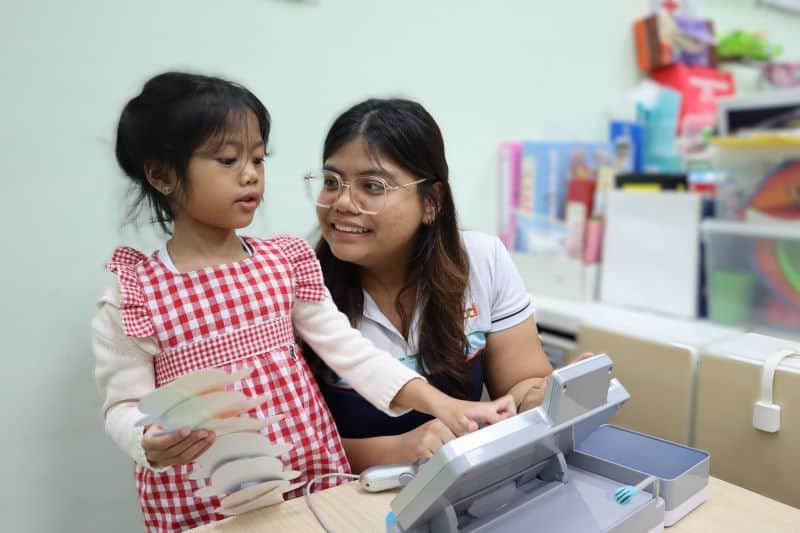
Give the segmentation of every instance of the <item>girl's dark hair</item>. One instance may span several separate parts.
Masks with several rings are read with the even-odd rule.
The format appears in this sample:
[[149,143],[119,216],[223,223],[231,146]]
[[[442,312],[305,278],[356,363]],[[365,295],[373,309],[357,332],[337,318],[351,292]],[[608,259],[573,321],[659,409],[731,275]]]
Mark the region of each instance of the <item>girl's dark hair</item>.
[[[436,381],[443,383],[452,394],[466,399],[472,389],[466,357],[467,340],[464,331],[464,297],[468,280],[468,262],[462,246],[452,194],[448,180],[448,170],[441,131],[431,115],[419,103],[401,99],[370,99],[352,107],[337,118],[329,131],[324,144],[323,162],[348,142],[360,138],[375,159],[387,158],[417,178],[429,178],[417,186],[422,202],[434,206],[436,215],[430,224],[422,224],[415,238],[414,255],[409,261],[407,278],[395,304],[406,332],[414,310],[401,306],[401,296],[408,291],[416,291],[421,307],[421,328],[417,348],[425,368]],[[335,258],[326,240],[320,239],[316,247],[326,283],[337,306],[356,326],[363,312],[363,293],[359,266]],[[311,355],[311,365],[318,377],[324,377],[324,366]]]
[[263,141],[267,144],[270,128],[270,117],[266,108],[256,96],[241,85],[219,78],[180,72],[166,72],[148,80],[140,93],[125,105],[118,123],[115,153],[119,166],[132,181],[137,194],[128,214],[128,219],[134,221],[145,203],[149,204],[154,218],[165,232],[169,233],[173,215],[165,198],[148,181],[145,168],[149,165],[175,172],[179,183],[184,184],[190,158],[197,149],[211,142],[218,142],[221,147],[234,128],[245,125],[247,112],[251,111],[256,116]]

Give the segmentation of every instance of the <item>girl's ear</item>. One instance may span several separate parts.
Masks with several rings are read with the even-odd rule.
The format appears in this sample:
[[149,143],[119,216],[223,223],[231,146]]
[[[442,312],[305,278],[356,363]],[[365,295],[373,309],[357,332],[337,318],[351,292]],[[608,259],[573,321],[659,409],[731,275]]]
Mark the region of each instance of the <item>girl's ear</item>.
[[167,197],[175,191],[177,184],[177,178],[174,171],[169,168],[165,165],[152,161],[145,162],[145,173],[148,183],[156,190]]

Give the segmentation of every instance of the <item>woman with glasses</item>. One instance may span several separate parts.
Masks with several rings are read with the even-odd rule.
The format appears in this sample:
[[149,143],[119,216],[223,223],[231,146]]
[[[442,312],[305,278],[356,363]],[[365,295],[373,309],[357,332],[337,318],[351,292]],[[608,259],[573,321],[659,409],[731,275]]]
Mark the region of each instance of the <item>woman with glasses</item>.
[[[348,316],[352,324],[378,346],[428,377],[431,383],[454,396],[478,401],[485,386],[493,399],[511,393],[520,411],[540,404],[551,369],[539,341],[531,303],[519,275],[502,243],[495,237],[458,228],[441,133],[435,121],[422,106],[409,100],[366,100],[338,116],[325,139],[322,169],[305,176],[307,190],[316,207],[322,237],[316,248],[327,286],[340,310]],[[307,349],[306,353],[338,427],[354,473],[376,464],[402,463],[428,457],[455,436],[442,422],[416,412],[391,419],[370,405]]]

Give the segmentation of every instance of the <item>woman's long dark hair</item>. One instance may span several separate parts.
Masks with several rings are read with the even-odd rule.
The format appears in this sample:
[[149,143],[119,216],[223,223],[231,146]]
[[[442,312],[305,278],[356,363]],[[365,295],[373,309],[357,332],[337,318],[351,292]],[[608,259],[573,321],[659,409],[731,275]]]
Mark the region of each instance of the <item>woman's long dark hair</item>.
[[[453,199],[448,179],[448,170],[441,131],[431,115],[418,103],[401,99],[370,99],[354,106],[338,117],[330,129],[324,143],[323,162],[353,139],[362,139],[367,149],[376,159],[387,158],[418,179],[429,178],[417,186],[423,205],[434,205],[435,218],[428,224],[423,224],[415,237],[414,255],[409,259],[406,282],[394,303],[403,323],[403,331],[407,331],[414,312],[401,306],[402,296],[409,291],[417,291],[415,300],[421,308],[418,350],[425,368],[436,381],[444,384],[451,395],[467,398],[472,389],[465,353],[468,345],[464,330],[464,300],[468,279],[468,262],[462,246]],[[337,259],[324,239],[320,239],[316,247],[326,283],[336,304],[355,327],[363,314],[363,292],[359,266]],[[324,377],[326,367],[312,354],[309,359],[317,377]]]

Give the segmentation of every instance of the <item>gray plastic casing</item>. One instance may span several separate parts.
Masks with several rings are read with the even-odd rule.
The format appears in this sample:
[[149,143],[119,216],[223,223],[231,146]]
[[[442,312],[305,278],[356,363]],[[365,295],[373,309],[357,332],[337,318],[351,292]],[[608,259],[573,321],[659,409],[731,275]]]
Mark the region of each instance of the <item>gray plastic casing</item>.
[[623,483],[637,483],[647,476],[621,465],[615,467],[616,479],[602,474],[605,461],[588,457],[580,466],[568,465],[576,437],[586,438],[630,397],[617,380],[611,378],[612,362],[608,355],[599,355],[554,371],[542,406],[453,440],[439,449],[390,504],[397,520],[391,531],[409,533],[504,532],[535,530],[640,532],[655,530],[664,524],[664,502],[658,496],[658,482],[636,495],[629,504],[621,505],[613,500],[613,490]]

